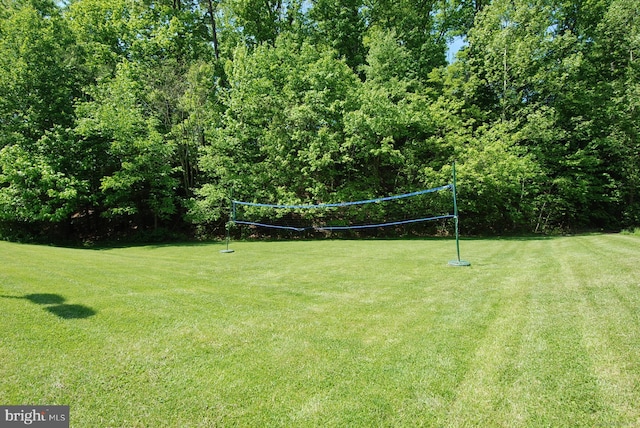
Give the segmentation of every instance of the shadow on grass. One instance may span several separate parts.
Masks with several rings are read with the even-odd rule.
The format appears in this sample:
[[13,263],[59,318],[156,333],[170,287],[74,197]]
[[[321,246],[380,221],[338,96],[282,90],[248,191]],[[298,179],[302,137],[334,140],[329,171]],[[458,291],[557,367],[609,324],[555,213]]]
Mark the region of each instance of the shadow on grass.
[[[249,242],[253,243],[260,242],[268,243],[277,242],[307,242],[338,241],[438,241],[456,240],[453,235],[442,236],[428,235],[376,236],[354,236],[346,234],[337,234],[316,236],[312,237],[293,232],[289,235],[275,236],[262,235],[243,237],[236,236],[231,238],[230,244],[241,242]],[[154,249],[176,247],[224,247],[227,242],[223,239],[210,239],[212,240],[174,241],[161,242],[125,241],[101,242],[93,244],[58,245],[63,248],[97,251],[131,248],[143,248]],[[498,241],[502,240],[511,241],[546,241],[571,236],[580,236],[598,234],[603,232],[593,233],[555,234],[472,235],[460,234],[460,241]]]
[[81,319],[90,317],[96,314],[97,312],[91,308],[80,304],[65,304],[66,299],[62,295],[47,293],[40,293],[38,294],[29,294],[21,297],[19,296],[10,296],[2,295],[1,298],[24,299],[36,304],[43,305],[45,310],[58,317],[64,319]]
[[565,235],[506,235],[502,236],[461,236],[460,239],[462,241],[526,241],[547,241],[561,238]]
[[158,243],[151,242],[147,243],[140,242],[134,243],[104,243],[88,246],[69,247],[78,249],[98,251],[132,248],[143,248],[154,249],[172,247],[202,247],[216,245],[225,245],[225,240],[212,240],[210,241],[181,241]]
[[60,318],[67,319],[81,319],[90,317],[96,314],[96,311],[86,306],[77,304],[59,304],[61,305],[49,306],[44,309]]

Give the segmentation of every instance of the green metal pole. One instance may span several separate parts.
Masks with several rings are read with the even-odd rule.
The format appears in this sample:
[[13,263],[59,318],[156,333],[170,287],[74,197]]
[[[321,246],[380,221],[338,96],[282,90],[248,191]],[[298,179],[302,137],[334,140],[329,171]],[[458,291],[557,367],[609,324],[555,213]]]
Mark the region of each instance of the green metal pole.
[[456,165],[455,160],[452,165],[452,170],[453,180],[452,184],[454,213],[455,231],[456,246],[457,256],[457,261],[460,262],[459,234],[459,224],[457,203],[456,172]]
[[452,165],[452,177],[453,179],[452,184],[453,200],[454,212],[455,234],[456,244],[457,260],[453,260],[449,262],[449,265],[456,266],[470,266],[469,262],[460,259],[459,232],[459,220],[457,202],[457,192],[456,165],[455,160]]
[[232,253],[235,251],[231,249],[229,249],[230,233],[230,229],[231,225],[235,220],[235,205],[233,199],[233,193],[231,193],[230,201],[231,203],[231,208],[229,214],[229,219],[227,223],[225,228],[226,230],[226,249],[219,252],[224,253]]

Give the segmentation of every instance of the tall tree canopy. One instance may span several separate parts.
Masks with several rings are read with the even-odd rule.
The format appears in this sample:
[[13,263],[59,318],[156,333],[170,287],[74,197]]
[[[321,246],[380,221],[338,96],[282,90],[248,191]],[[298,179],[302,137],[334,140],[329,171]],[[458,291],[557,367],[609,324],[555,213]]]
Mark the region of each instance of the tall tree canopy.
[[[0,237],[18,237],[24,234],[77,238],[156,230],[215,233],[225,226],[229,196],[267,202],[300,203],[331,202],[381,196],[440,185],[449,181],[452,161],[458,160],[460,209],[466,233],[541,232],[589,228],[640,227],[640,6],[636,0],[395,0],[271,0],[258,2],[242,0],[1,0],[0,13]],[[454,37],[466,42],[451,64],[446,62],[447,46]]]

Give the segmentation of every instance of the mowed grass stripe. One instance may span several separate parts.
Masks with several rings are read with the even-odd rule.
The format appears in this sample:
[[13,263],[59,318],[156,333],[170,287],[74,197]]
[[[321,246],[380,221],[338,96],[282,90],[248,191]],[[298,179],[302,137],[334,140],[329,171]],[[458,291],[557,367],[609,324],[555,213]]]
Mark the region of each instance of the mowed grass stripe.
[[[514,392],[510,377],[513,371],[517,369],[514,364],[518,359],[523,340],[523,334],[527,321],[528,299],[530,276],[526,275],[522,279],[522,271],[529,268],[524,265],[516,265],[514,261],[526,258],[521,244],[505,241],[501,257],[505,266],[510,266],[513,272],[506,271],[504,275],[492,275],[493,287],[499,290],[496,306],[491,323],[478,345],[469,364],[468,369],[463,380],[457,388],[456,397],[441,425],[453,425],[492,426],[527,422],[526,414],[511,404],[510,398]],[[516,395],[521,396],[527,391],[520,391]]]
[[571,266],[567,266],[566,252],[571,245],[571,239],[558,240],[555,245],[547,247],[548,267],[541,269],[531,266],[536,275],[530,296],[529,312],[530,322],[528,326],[526,346],[521,355],[532,402],[530,414],[531,422],[537,425],[554,426],[563,425],[568,420],[577,426],[609,425],[611,421],[607,409],[608,403],[600,395],[591,368],[589,356],[582,339],[581,314],[583,310],[580,299],[582,284],[572,275]]
[[[632,236],[597,235],[547,239],[463,240],[463,257],[473,263],[470,268],[451,268],[446,262],[455,257],[454,244],[451,240],[274,242],[233,242],[234,254],[219,254],[220,244],[135,247],[98,250],[80,250],[0,243],[5,268],[0,271],[0,307],[3,331],[0,341],[0,397],[12,403],[71,404],[74,426],[557,426],[638,425],[640,333],[638,329],[638,275],[632,264],[640,239]],[[96,313],[85,318],[65,319],[25,297],[39,292],[62,296],[67,304],[85,305]]]
[[[640,295],[638,291],[640,279],[636,265],[638,257],[633,255],[633,247],[637,248],[637,243],[623,235],[590,237],[593,239],[580,239],[581,247],[567,258],[567,264],[578,282],[584,285],[581,290],[584,343],[592,360],[592,369],[598,385],[613,413],[618,415],[619,422],[611,425],[640,425],[640,406],[633,402],[640,392],[640,360],[627,357],[640,349]],[[591,269],[587,265],[586,254],[599,257],[603,264],[612,265],[613,269]],[[624,244],[630,242],[635,246],[628,248]]]

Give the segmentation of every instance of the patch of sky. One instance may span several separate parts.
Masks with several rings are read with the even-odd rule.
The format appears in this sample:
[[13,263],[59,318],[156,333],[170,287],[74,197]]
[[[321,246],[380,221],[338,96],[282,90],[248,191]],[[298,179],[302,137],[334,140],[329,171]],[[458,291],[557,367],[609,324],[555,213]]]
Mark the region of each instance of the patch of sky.
[[456,36],[448,43],[447,48],[447,59],[448,63],[452,63],[456,60],[456,56],[459,50],[467,46],[467,42],[464,36]]

